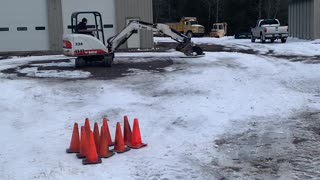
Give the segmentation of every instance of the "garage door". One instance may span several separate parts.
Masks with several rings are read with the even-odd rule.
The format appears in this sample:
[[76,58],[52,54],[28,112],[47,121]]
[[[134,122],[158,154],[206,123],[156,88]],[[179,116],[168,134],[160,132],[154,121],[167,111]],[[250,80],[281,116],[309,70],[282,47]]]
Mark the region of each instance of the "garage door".
[[0,13],[0,52],[9,51],[32,51],[47,50],[49,49],[48,28],[47,1],[45,0],[1,0]]

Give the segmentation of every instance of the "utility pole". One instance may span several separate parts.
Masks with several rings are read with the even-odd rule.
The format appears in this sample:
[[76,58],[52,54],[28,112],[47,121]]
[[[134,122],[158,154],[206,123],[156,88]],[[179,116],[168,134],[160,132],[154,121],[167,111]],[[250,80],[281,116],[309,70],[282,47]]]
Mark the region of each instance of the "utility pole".
[[219,0],[217,0],[217,4],[216,17],[216,23],[220,22],[219,21]]

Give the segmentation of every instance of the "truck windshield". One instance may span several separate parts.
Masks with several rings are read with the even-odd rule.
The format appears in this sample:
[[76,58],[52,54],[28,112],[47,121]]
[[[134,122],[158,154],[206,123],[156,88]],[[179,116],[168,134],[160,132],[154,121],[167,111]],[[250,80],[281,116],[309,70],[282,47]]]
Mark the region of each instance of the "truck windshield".
[[223,25],[213,25],[213,29],[211,30],[215,31],[222,30],[224,29]]
[[194,25],[199,23],[196,21],[189,21],[190,25]]
[[269,20],[265,20],[261,21],[260,26],[265,25],[271,25],[278,24],[280,23],[276,20],[274,19],[267,19]]
[[218,28],[217,24],[216,26],[215,24],[213,27],[213,30],[217,30]]

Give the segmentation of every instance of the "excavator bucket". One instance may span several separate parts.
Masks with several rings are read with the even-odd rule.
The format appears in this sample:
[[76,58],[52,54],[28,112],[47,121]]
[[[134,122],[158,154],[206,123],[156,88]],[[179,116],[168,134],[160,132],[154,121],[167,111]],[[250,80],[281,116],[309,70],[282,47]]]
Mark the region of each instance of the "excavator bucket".
[[190,41],[186,41],[186,42],[179,44],[176,48],[176,50],[181,52],[185,54],[188,57],[193,57],[200,56],[204,55],[202,48],[196,45],[192,45],[194,44]]

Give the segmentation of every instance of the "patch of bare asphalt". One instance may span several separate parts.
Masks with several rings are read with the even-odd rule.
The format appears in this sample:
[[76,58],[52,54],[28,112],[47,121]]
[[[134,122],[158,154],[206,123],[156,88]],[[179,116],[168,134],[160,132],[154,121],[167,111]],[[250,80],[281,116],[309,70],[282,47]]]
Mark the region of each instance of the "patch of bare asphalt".
[[287,119],[280,119],[276,117],[269,117],[267,121],[265,117],[255,117],[251,119],[249,123],[244,124],[235,123],[233,127],[245,127],[245,131],[222,135],[219,139],[214,141],[222,158],[215,158],[212,164],[214,165],[212,169],[214,172],[225,179],[316,179],[320,177],[320,110],[307,109],[296,113]]
[[46,65],[47,66],[41,66],[41,64],[46,64],[54,62],[55,63],[59,63],[66,62],[70,64],[71,60],[52,60],[34,61],[24,65],[14,68],[3,70],[0,72],[7,74],[13,74],[19,77],[25,77],[36,78],[38,77],[27,76],[29,75],[18,71],[26,68],[37,67],[38,71],[47,71],[51,70],[62,71],[69,71],[80,70],[86,72],[90,72],[92,76],[89,78],[100,79],[113,79],[121,77],[127,76],[134,72],[135,69],[149,71],[155,73],[159,73],[164,72],[166,67],[173,65],[174,62],[169,58],[165,60],[152,58],[150,61],[140,62],[134,62],[134,60],[130,61],[122,62],[117,62],[116,58],[115,63],[112,68],[102,67],[99,63],[95,63],[91,64],[84,68],[79,69],[69,66],[53,66],[55,65],[50,66]]

